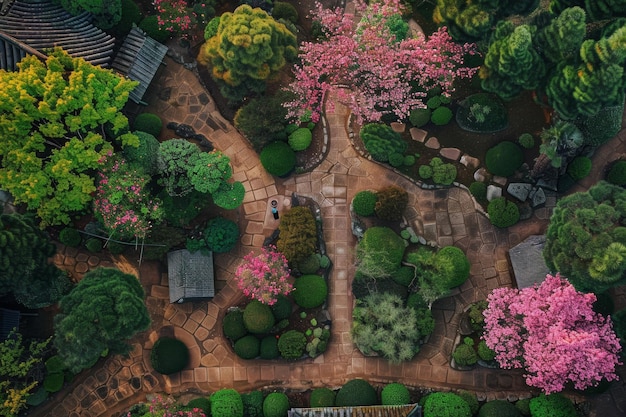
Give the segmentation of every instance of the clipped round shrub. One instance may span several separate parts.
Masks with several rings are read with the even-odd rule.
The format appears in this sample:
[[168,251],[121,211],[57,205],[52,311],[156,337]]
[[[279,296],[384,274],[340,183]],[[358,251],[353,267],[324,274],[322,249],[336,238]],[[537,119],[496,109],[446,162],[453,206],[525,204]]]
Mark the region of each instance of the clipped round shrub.
[[115,242],[109,241],[106,246],[106,248],[111,254],[116,255],[122,254],[126,249],[126,246],[122,244]]
[[453,116],[452,111],[447,107],[438,107],[432,112],[431,119],[432,123],[436,125],[441,126],[445,125],[449,123]]
[[449,289],[462,285],[469,277],[471,265],[464,252],[460,248],[453,246],[446,246],[438,251],[435,255],[435,263],[439,270],[447,272],[443,276]]
[[234,345],[234,350],[237,355],[243,359],[253,359],[259,356],[260,350],[260,343],[259,339],[255,336],[250,334],[237,340]]
[[263,403],[263,413],[264,417],[286,417],[290,407],[288,398],[286,394],[278,392],[274,392],[267,395]]
[[260,159],[263,166],[268,173],[280,177],[286,176],[288,174],[294,169],[296,162],[296,155],[292,148],[286,142],[276,141],[265,146],[260,153]]
[[424,126],[429,122],[431,118],[432,112],[429,108],[416,108],[411,111],[409,116],[409,120],[411,124],[415,127],[419,128]]
[[243,314],[243,322],[245,327],[250,333],[261,334],[267,333],[275,325],[275,320],[270,307],[257,300],[252,300],[245,308]]
[[304,275],[297,278],[294,283],[293,297],[296,304],[304,308],[314,308],[322,305],[326,300],[328,293],[328,287],[326,281],[322,276],[316,275]]
[[295,151],[302,151],[307,149],[311,145],[312,139],[312,132],[307,128],[298,128],[288,136],[288,143],[291,148]]
[[354,197],[352,201],[353,210],[357,215],[362,216],[371,216],[375,214],[375,208],[378,198],[375,192],[367,190],[364,190],[357,193]]
[[211,395],[210,399],[211,407],[210,415],[213,417],[243,417],[244,413],[243,401],[240,394],[235,389],[223,389],[217,391]]
[[296,359],[300,358],[303,354],[305,350],[307,340],[305,335],[301,332],[296,330],[289,330],[280,336],[278,343],[278,348],[280,352],[282,357],[286,359]]
[[398,383],[390,383],[385,386],[381,392],[381,401],[382,405],[402,405],[409,404],[410,400],[410,394],[408,390],[404,384]]
[[223,183],[219,190],[211,195],[212,198],[215,205],[226,210],[233,210],[239,207],[243,202],[245,195],[245,187],[240,181],[236,181],[231,183]]
[[591,171],[592,166],[592,162],[590,158],[583,156],[578,156],[569,163],[567,167],[567,172],[573,179],[577,181],[582,179],[588,176]]
[[482,182],[472,182],[469,187],[470,192],[478,202],[486,202],[487,200],[487,184],[486,184]]
[[441,96],[437,95],[428,99],[426,103],[427,108],[433,110],[438,108],[442,105]]
[[420,167],[419,165],[418,173],[421,178],[426,180],[432,178],[433,174],[433,170],[431,166],[427,165],[421,165]]
[[199,397],[191,400],[187,403],[186,408],[188,409],[192,409],[197,408],[201,410],[206,414],[210,412],[210,402],[209,398],[205,397]]
[[535,142],[533,136],[529,133],[524,133],[519,136],[518,141],[519,145],[526,149],[530,149],[534,147]]
[[415,268],[408,266],[401,266],[398,270],[393,273],[392,278],[394,282],[403,286],[407,287],[414,281],[415,277]]
[[320,259],[317,254],[312,254],[307,257],[303,259],[298,262],[297,267],[300,272],[301,273],[306,275],[311,274],[315,274],[320,268]]
[[277,20],[284,19],[293,23],[296,24],[298,20],[298,13],[294,6],[287,2],[275,1],[274,6],[272,10],[272,17]]
[[613,184],[617,185],[622,186],[626,185],[626,161],[616,161],[611,167],[607,175],[607,181]]
[[312,391],[310,397],[310,408],[331,407],[335,407],[335,399],[336,395],[335,392],[325,387],[317,388]]
[[478,360],[478,356],[473,346],[463,343],[456,347],[452,355],[457,365],[462,366],[470,366],[475,364]]
[[471,417],[471,411],[469,405],[461,397],[456,394],[452,393],[436,392],[436,393],[429,394],[424,403],[424,417]]
[[414,165],[416,161],[416,159],[414,155],[405,155],[403,159],[403,165],[409,167]]
[[45,377],[43,382],[43,386],[46,392],[50,393],[54,393],[60,391],[63,386],[64,380],[64,373],[48,373]]
[[135,119],[133,123],[133,130],[148,133],[158,139],[163,127],[163,123],[160,117],[153,113],[140,113]]
[[487,210],[491,223],[497,227],[504,228],[514,225],[519,221],[520,215],[518,206],[504,197],[499,197],[492,200],[488,205]]
[[139,138],[139,144],[137,147],[129,146],[124,147],[123,153],[126,158],[131,164],[136,166],[150,175],[158,174],[158,153],[160,144],[153,134],[141,131],[134,131],[133,133]]
[[393,153],[389,155],[389,163],[392,167],[397,168],[401,167],[403,165],[404,161],[404,155],[403,155],[399,153]]
[[236,341],[241,338],[245,336],[248,332],[244,324],[243,317],[243,311],[239,310],[234,310],[225,314],[222,324],[222,328],[225,336],[231,340]]
[[533,398],[530,401],[530,412],[532,417],[576,417],[578,414],[571,400],[559,393],[555,393],[547,396],[543,394]]
[[285,295],[279,294],[276,297],[276,302],[270,307],[273,314],[277,322],[278,321],[283,320],[289,318],[292,312],[293,306],[291,301]]
[[522,417],[518,409],[511,403],[507,401],[503,400],[493,400],[485,403],[481,406],[477,417]]
[[522,165],[524,160],[523,153],[520,147],[514,143],[509,141],[503,141],[488,150],[486,154],[486,160],[485,160],[487,168],[492,174],[505,177],[509,177]]
[[46,360],[45,365],[46,370],[48,374],[57,373],[61,373],[67,369],[67,368],[65,364],[61,358],[57,355],[53,355],[48,359]]
[[[244,416],[249,417],[263,417],[263,406],[264,396],[261,391],[252,391],[250,392],[241,394],[241,398],[243,403],[244,411]],[[207,416],[209,415],[207,412]]]
[[144,31],[147,35],[155,40],[160,43],[164,44],[171,37],[171,33],[163,28],[158,24],[158,20],[156,15],[150,15],[143,18],[139,24],[139,28]]
[[234,248],[239,238],[240,232],[239,227],[236,222],[222,217],[215,217],[207,222],[207,226],[204,230],[204,239],[209,250],[210,250],[216,253],[223,253],[228,252]]
[[80,232],[78,230],[68,227],[62,229],[59,235],[59,241],[63,244],[67,246],[74,247],[78,247],[82,240]]
[[477,348],[477,352],[480,359],[487,362],[493,361],[495,359],[496,353],[495,351],[489,348],[484,340],[480,340],[478,345]]
[[85,246],[89,252],[95,253],[103,251],[102,250],[103,244],[101,240],[97,238],[90,238],[85,242]]
[[456,394],[460,397],[469,405],[472,415],[474,415],[479,411],[480,405],[477,398],[476,394],[469,391],[463,390],[461,390]]
[[190,356],[187,346],[180,340],[173,338],[164,337],[157,340],[152,347],[150,359],[153,367],[159,374],[168,375],[181,371],[189,364]]
[[440,158],[436,157],[431,160],[430,165],[432,168],[432,178],[435,184],[448,185],[452,184],[456,178],[457,174],[457,170],[454,164],[448,163],[444,163]]
[[375,389],[366,381],[362,379],[352,379],[344,384],[337,393],[335,400],[335,406],[339,407],[354,406],[365,406],[376,405],[378,401]]
[[278,341],[274,335],[268,335],[261,340],[260,347],[260,357],[263,359],[274,359],[280,357],[280,352],[278,348]]

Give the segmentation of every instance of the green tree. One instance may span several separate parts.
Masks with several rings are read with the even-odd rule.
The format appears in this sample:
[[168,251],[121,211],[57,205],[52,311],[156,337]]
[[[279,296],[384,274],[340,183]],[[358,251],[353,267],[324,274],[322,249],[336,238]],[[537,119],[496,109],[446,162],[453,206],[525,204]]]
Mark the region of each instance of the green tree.
[[13,214],[0,215],[0,295],[11,293],[19,303],[29,308],[41,308],[55,303],[71,289],[71,283],[66,273],[47,261],[56,252],[56,248],[46,233],[40,230],[36,225],[32,216]]
[[566,9],[555,18],[551,20],[549,24],[537,32],[533,40],[536,46],[546,60],[556,63],[560,62],[564,60],[575,59],[586,36],[586,14],[579,6]]
[[92,366],[101,357],[108,353],[125,354],[131,349],[126,341],[137,333],[147,329],[150,323],[150,317],[143,299],[144,293],[139,280],[134,276],[111,268],[99,268],[86,274],[76,287],[60,301],[61,313],[56,316],[54,322],[55,326],[54,345],[63,361],[71,371],[75,373]]
[[187,170],[190,164],[191,159],[200,153],[200,149],[192,143],[184,139],[171,139],[161,143],[158,154],[157,161],[159,171],[162,176],[160,182],[165,188],[168,194],[172,196],[184,196],[193,190],[193,186],[187,174]]
[[546,235],[547,239],[543,254],[547,265],[552,271],[558,271],[570,280],[578,291],[599,292],[626,282],[626,229],[623,225],[626,221],[626,189],[605,182],[601,182],[584,192],[575,193],[560,200],[554,209]]
[[55,0],[55,2],[60,4],[63,8],[72,14],[77,15],[84,12],[89,12],[94,16],[95,24],[102,29],[110,29],[119,22],[122,16],[122,0]]
[[626,16],[626,3],[622,0],[551,0],[549,8],[552,13],[559,13],[569,7],[578,6],[585,9],[591,21],[595,21],[607,19],[612,19]]
[[[112,149],[112,145],[98,133],[105,124],[110,125],[113,133],[118,134],[128,127],[128,120],[120,111],[126,103],[129,93],[137,84],[110,71],[94,66],[79,58],[72,58],[60,49],[55,49],[45,63],[33,56],[29,56],[22,60],[17,72],[0,71],[0,179],[0,187],[11,193],[17,203],[24,203],[29,210],[36,211],[44,226],[70,223],[70,214],[86,210],[91,200],[91,194],[95,189],[92,173],[97,168],[99,159]],[[139,142],[135,135],[123,134],[118,139],[122,145],[138,146]]]

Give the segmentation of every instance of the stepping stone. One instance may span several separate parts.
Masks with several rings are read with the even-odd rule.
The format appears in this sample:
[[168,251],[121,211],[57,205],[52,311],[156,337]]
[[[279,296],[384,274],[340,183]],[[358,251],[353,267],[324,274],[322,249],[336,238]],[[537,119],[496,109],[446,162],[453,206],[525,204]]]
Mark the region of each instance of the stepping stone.
[[405,132],[406,128],[406,126],[404,123],[396,122],[392,122],[390,125],[390,126],[394,132],[401,133]]
[[427,140],[425,145],[427,148],[434,149],[439,149],[441,146],[437,138],[436,137],[432,137]]
[[532,190],[530,194],[531,205],[534,209],[546,203],[546,197],[545,192],[542,187],[537,187]]
[[505,177],[498,176],[494,176],[492,179],[493,182],[503,187],[504,186],[505,186],[507,182],[507,178]]
[[494,185],[488,185],[487,190],[486,197],[488,201],[492,201],[493,199],[498,198],[502,196],[502,190],[503,189],[498,186]]
[[427,131],[414,127],[413,127],[409,129],[409,130],[412,140],[422,143],[423,143],[427,135]]
[[532,185],[527,183],[510,183],[507,188],[507,192],[512,196],[521,201],[526,201],[532,189]]
[[476,170],[473,176],[475,181],[481,182],[485,182],[487,178],[487,174],[488,174],[485,168],[478,168],[480,169]]
[[445,158],[449,160],[456,161],[458,161],[461,153],[460,149],[456,148],[442,148],[440,151],[440,155]]
[[460,161],[461,164],[471,169],[477,168],[480,164],[480,160],[469,155],[465,154],[465,155],[461,156]]

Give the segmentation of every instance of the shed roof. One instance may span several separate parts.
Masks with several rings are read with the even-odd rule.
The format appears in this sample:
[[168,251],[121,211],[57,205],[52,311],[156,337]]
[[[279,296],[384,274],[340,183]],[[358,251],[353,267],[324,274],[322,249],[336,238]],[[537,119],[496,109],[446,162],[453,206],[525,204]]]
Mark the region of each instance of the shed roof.
[[542,254],[546,239],[545,235],[532,235],[508,251],[517,285],[519,289],[531,287],[544,281],[547,274],[550,272],[546,264]]
[[212,252],[205,254],[200,251],[192,253],[186,249],[169,252],[167,256],[170,302],[176,302],[180,303],[186,301],[204,299],[208,299],[214,297],[214,273]]

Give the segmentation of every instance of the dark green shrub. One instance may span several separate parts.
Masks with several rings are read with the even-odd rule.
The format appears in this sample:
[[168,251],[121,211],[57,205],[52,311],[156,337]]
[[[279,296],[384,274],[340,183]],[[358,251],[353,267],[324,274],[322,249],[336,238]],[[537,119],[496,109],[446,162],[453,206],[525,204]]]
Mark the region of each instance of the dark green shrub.
[[385,386],[381,392],[381,401],[382,405],[404,405],[410,403],[410,394],[408,390],[404,384],[398,383],[390,383]]
[[64,245],[72,247],[79,247],[82,240],[80,232],[78,230],[68,227],[62,229],[59,235],[59,239],[60,243],[64,244]]
[[211,417],[243,417],[243,402],[240,394],[235,389],[222,389],[212,394],[210,398],[211,408]]
[[243,337],[248,333],[244,324],[243,317],[243,312],[240,310],[233,310],[225,315],[222,323],[222,327],[225,337],[235,341]]
[[465,390],[461,390],[456,394],[460,397],[469,405],[472,415],[474,415],[479,411],[480,405],[477,398],[476,394],[473,393]]
[[189,364],[190,357],[188,348],[182,341],[172,338],[164,337],[157,340],[152,347],[150,359],[153,368],[159,373],[165,375],[173,374],[182,370]]
[[376,123],[371,123],[363,126],[359,134],[367,151],[369,152],[374,160],[381,162],[389,162],[389,155],[396,153],[403,154],[406,150],[408,145],[402,138],[400,134],[392,130],[390,126]]
[[242,401],[244,410],[244,417],[263,417],[263,405],[264,397],[262,391],[253,391],[241,394]]
[[245,195],[245,187],[240,181],[235,181],[230,183],[223,182],[218,190],[218,191],[212,194],[211,196],[215,205],[226,210],[233,210],[239,207],[243,202]]
[[267,333],[275,325],[275,319],[269,306],[266,305],[256,300],[252,300],[245,308],[243,314],[243,321],[246,328],[250,333],[260,334]]
[[478,417],[521,417],[521,414],[517,408],[511,403],[507,401],[503,400],[493,400],[487,402],[481,406],[480,411],[479,409]]
[[30,406],[31,407],[36,407],[42,404],[48,397],[48,393],[43,386],[40,386],[40,387],[28,396],[26,400],[26,405]]
[[171,33],[160,26],[159,27],[157,16],[155,15],[150,15],[143,18],[139,24],[139,28],[144,31],[147,35],[155,40],[160,43],[165,44],[170,37],[171,37]]
[[408,298],[406,303],[408,308],[409,307],[415,309],[423,309],[428,307],[428,303],[427,303],[419,292],[416,293],[411,293]]
[[607,181],[613,184],[617,185],[622,186],[626,185],[626,161],[616,161],[611,167],[607,175]]
[[503,141],[488,150],[486,154],[486,164],[487,168],[492,174],[505,177],[509,177],[522,165],[524,160],[523,153],[520,147],[514,143],[509,141]]
[[529,417],[531,416],[530,409],[530,402],[531,398],[528,398],[519,400],[515,403],[515,407],[520,411],[521,415],[525,417]]
[[487,201],[487,184],[486,184],[482,182],[474,182],[470,184],[469,189],[470,192],[474,197],[477,201],[483,203]]
[[101,240],[97,238],[90,238],[85,242],[85,246],[89,252],[96,253],[101,252],[103,244]]
[[453,393],[436,392],[429,395],[426,399],[424,405],[424,417],[471,417],[471,411],[469,405],[459,396]]
[[268,335],[261,340],[260,349],[260,357],[263,359],[274,359],[280,357],[280,352],[278,348],[278,341],[274,335]]
[[345,383],[337,393],[335,400],[335,406],[339,407],[356,406],[366,406],[375,405],[378,403],[377,394],[374,388],[366,381],[362,379],[354,379]]
[[274,316],[277,321],[283,320],[289,318],[292,312],[293,306],[291,301],[285,296],[279,293],[276,297],[276,302],[270,307]]
[[547,396],[541,393],[538,397],[535,397],[530,400],[530,412],[532,417],[576,417],[578,414],[571,400],[559,393],[555,393]]
[[139,147],[126,146],[123,150],[123,153],[128,162],[137,166],[148,174],[153,175],[158,172],[158,153],[160,144],[156,138],[152,134],[141,131],[135,131],[134,133],[139,139]]
[[286,142],[272,142],[264,147],[260,154],[260,159],[263,166],[268,173],[280,177],[285,176],[293,171],[296,163],[296,155],[292,148]]
[[197,408],[201,410],[206,414],[210,412],[210,401],[208,397],[199,397],[193,399],[187,403],[186,408],[188,409],[192,409]]
[[375,226],[367,229],[357,247],[358,270],[362,273],[374,278],[389,277],[400,267],[406,246],[404,240],[390,228]]
[[423,179],[428,180],[426,179],[431,179],[433,175],[433,170],[431,166],[427,165],[421,165],[418,170],[419,176]]
[[408,204],[408,192],[399,186],[391,185],[379,190],[377,194],[377,200],[375,206],[375,212],[377,217],[383,220],[396,221],[401,220],[403,214]]
[[480,341],[477,347],[477,352],[480,359],[484,361],[489,362],[494,360],[496,355],[496,352],[489,348],[484,340],[480,340]]
[[353,210],[357,215],[362,216],[370,216],[374,215],[376,203],[378,199],[376,193],[368,190],[364,190],[357,193],[354,197],[352,201]]
[[207,40],[211,38],[216,35],[217,35],[219,25],[221,18],[221,16],[215,16],[209,21],[205,27],[204,34],[204,39]]
[[401,285],[407,287],[414,282],[415,276],[415,268],[408,266],[402,266],[392,274],[392,278],[396,283]]
[[260,342],[258,338],[253,335],[247,335],[237,340],[234,345],[234,350],[237,355],[243,359],[253,359],[259,356],[260,348]]
[[592,166],[592,162],[590,158],[583,156],[578,156],[569,163],[567,167],[567,173],[576,181],[580,180],[588,176],[591,170]]
[[609,140],[615,136],[621,130],[624,110],[624,104],[615,106],[605,107],[592,116],[584,117],[580,117],[576,122],[584,137],[585,144],[596,147]]
[[447,124],[452,120],[453,114],[451,110],[447,107],[439,107],[433,110],[431,117],[431,122],[438,126],[442,126]]
[[289,100],[288,94],[282,92],[275,95],[265,95],[253,99],[239,109],[234,117],[234,124],[252,144],[255,150],[259,151],[272,142],[277,141],[287,141],[287,134],[285,130],[289,123],[286,117],[288,111],[283,107],[282,103]]
[[441,96],[437,95],[432,97],[427,100],[426,104],[427,108],[433,110],[439,108],[442,104],[441,100]]
[[308,275],[309,274],[315,274],[320,268],[320,259],[317,254],[312,254],[305,258],[298,263],[297,267],[300,273]]
[[279,237],[276,246],[279,252],[283,254],[290,263],[297,265],[298,262],[315,253],[317,248],[317,229],[314,217],[309,208],[302,206],[297,206],[292,208],[281,216],[279,227]]
[[145,243],[150,243],[164,246],[160,246],[144,247],[144,259],[149,260],[163,260],[168,252],[174,247],[185,244],[186,237],[182,230],[178,228],[161,225],[156,225],[152,227],[150,235],[147,236]]
[[302,151],[307,149],[311,145],[312,139],[312,132],[307,128],[299,128],[291,133],[288,138],[288,143],[291,148],[295,151]]
[[202,210],[208,203],[210,199],[207,195],[199,192],[194,189],[189,193],[183,196],[174,197],[168,194],[166,190],[162,190],[158,195],[162,202],[162,206],[164,218],[171,226],[180,227],[187,226]]
[[504,197],[500,197],[492,200],[488,205],[487,210],[491,223],[497,227],[504,228],[514,225],[519,221],[520,215],[518,206],[511,201],[509,201]]
[[109,241],[106,246],[106,248],[111,254],[116,255],[123,254],[126,249],[126,245],[111,241]]
[[293,297],[296,304],[304,308],[314,308],[322,305],[326,300],[328,293],[328,287],[325,279],[318,275],[304,275],[297,278],[294,283]]
[[288,398],[286,394],[278,392],[274,392],[267,395],[263,403],[263,413],[264,417],[286,417],[290,407]]
[[135,119],[133,123],[133,131],[139,131],[147,133],[151,135],[157,139],[160,135],[163,127],[163,123],[161,119],[157,114],[151,113],[140,113]]
[[334,391],[333,391],[328,388],[323,387],[314,389],[311,393],[310,400],[310,407],[312,408],[331,407],[335,406],[335,399],[336,395]]
[[478,360],[478,356],[474,347],[473,342],[471,338],[466,338],[466,341],[458,345],[455,349],[452,355],[457,365],[462,366],[470,366],[475,364]]
[[47,393],[54,393],[60,391],[63,386],[64,380],[64,373],[48,373],[45,377],[43,382],[43,386]]
[[296,330],[289,330],[280,336],[278,343],[278,348],[280,352],[282,357],[286,359],[296,359],[300,358],[303,354],[305,350],[307,340],[305,335],[303,333]]
[[518,138],[518,142],[520,146],[526,149],[530,149],[534,147],[535,142],[533,136],[529,133],[522,133]]
[[297,25],[298,17],[298,13],[294,6],[287,2],[275,1],[274,6],[272,10],[272,17],[277,20],[281,19],[281,18],[291,22]]
[[469,277],[470,269],[471,265],[464,252],[460,248],[453,246],[448,246],[439,250],[435,255],[435,261],[438,271],[444,272],[443,276],[449,289],[462,285]]
[[45,362],[46,371],[49,373],[60,373],[64,372],[67,368],[65,364],[62,360],[58,355],[55,355],[51,357]]
[[409,167],[414,165],[416,161],[416,157],[413,155],[405,155],[403,159],[403,165]]
[[427,124],[430,120],[432,113],[431,109],[425,108],[416,108],[411,111],[409,116],[409,120],[412,125],[419,128]]
[[221,217],[217,217],[208,221],[205,229],[204,230],[204,240],[209,250],[218,253],[223,253],[228,252],[234,248],[239,238],[240,233],[239,226],[234,221]]

